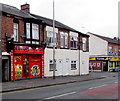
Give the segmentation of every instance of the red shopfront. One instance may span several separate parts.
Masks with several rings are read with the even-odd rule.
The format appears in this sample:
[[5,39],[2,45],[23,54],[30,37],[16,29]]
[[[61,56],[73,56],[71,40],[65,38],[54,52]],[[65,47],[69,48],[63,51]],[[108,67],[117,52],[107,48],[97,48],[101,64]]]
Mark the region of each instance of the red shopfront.
[[11,53],[11,80],[23,79],[26,78],[41,77],[43,78],[44,76],[44,48],[42,47],[37,47],[21,46],[15,46],[13,51]]

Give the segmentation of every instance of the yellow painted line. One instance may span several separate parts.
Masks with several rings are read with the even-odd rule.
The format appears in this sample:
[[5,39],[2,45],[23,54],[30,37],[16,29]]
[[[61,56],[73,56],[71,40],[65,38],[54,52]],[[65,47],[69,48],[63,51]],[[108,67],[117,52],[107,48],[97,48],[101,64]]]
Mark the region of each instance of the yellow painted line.
[[[2,93],[0,93],[0,95],[5,94],[18,93],[20,92],[33,90],[40,89],[53,87],[65,85],[69,84],[71,83],[67,83],[65,84],[60,84],[48,86],[43,87],[33,88],[29,89],[29,88],[24,90],[14,91]],[[73,82],[72,81],[72,83],[73,83]]]

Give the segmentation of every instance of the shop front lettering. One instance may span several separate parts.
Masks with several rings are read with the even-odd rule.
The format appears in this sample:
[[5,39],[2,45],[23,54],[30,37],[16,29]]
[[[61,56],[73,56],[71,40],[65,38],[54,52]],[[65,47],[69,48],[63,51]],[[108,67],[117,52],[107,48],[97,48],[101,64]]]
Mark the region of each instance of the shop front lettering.
[[98,60],[105,60],[105,58],[95,58]]
[[39,47],[34,48],[26,46],[15,46],[15,51],[37,51],[35,52],[39,51],[43,51],[43,48],[37,48]]

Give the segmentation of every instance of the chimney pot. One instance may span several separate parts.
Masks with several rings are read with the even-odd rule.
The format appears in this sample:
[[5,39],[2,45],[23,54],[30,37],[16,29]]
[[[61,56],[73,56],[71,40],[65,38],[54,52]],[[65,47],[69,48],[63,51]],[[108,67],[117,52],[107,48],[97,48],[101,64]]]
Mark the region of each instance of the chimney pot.
[[21,10],[26,12],[29,13],[30,13],[30,5],[26,3],[26,4],[21,5]]

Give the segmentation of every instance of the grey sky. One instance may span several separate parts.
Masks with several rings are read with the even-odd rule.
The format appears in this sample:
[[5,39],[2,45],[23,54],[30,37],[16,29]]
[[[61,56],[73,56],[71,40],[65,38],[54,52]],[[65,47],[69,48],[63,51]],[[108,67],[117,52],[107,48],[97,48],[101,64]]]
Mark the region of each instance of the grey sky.
[[[55,19],[77,30],[85,33],[89,31],[90,32],[101,35],[113,38],[114,36],[118,36],[118,1],[120,0],[54,0],[55,1]],[[8,4],[12,6],[14,6],[20,9],[20,5],[21,5],[27,2],[29,5],[30,3],[30,12],[35,14],[49,18],[52,18],[52,0],[0,0],[0,3]]]

